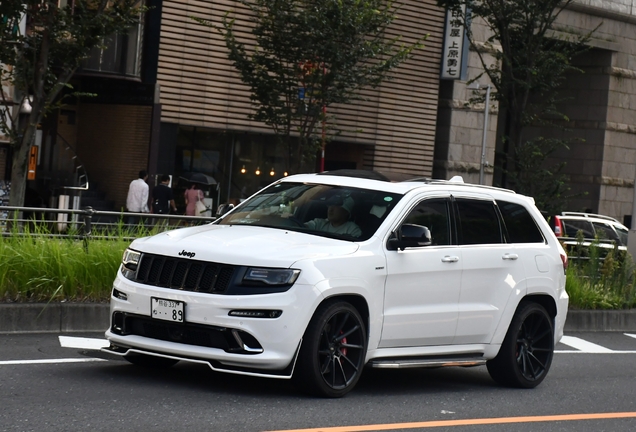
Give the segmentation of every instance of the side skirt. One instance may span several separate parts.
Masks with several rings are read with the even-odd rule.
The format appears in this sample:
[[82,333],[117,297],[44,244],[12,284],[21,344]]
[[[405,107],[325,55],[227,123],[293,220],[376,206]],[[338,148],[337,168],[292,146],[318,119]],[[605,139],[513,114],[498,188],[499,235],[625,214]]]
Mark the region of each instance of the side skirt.
[[409,368],[444,367],[456,366],[465,367],[477,366],[486,364],[486,361],[480,353],[466,354],[455,356],[432,356],[376,359],[370,361],[368,365],[374,368],[396,369]]

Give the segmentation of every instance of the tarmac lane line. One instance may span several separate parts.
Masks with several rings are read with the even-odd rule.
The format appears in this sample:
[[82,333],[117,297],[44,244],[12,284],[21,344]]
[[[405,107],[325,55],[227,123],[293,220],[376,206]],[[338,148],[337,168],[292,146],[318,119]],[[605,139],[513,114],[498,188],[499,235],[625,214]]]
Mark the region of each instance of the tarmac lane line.
[[[101,348],[109,346],[109,342],[105,339],[80,337],[58,336],[61,347],[66,348],[92,350],[100,350]],[[66,358],[38,359],[10,360],[0,361],[0,365],[21,365],[44,364],[93,362],[98,361],[108,361],[102,358],[88,357],[82,357],[80,358]]]
[[100,361],[107,361],[107,360],[96,358],[58,358],[56,359],[48,359],[26,360],[16,360],[0,361],[0,366],[5,365],[20,365],[43,364],[71,363],[89,362]]
[[297,429],[288,429],[267,432],[367,432],[391,430],[400,430],[422,428],[453,427],[458,426],[493,425],[545,422],[580,421],[587,420],[603,420],[627,418],[636,418],[636,412],[618,412],[614,413],[569,414],[538,416],[505,417],[497,418],[481,418],[454,420],[448,420],[417,422],[366,425]]
[[557,354],[636,354],[636,350],[630,350],[620,351],[614,350],[607,352],[589,352],[577,350],[555,350],[554,353]]
[[577,337],[563,335],[561,339],[560,343],[567,345],[580,351],[586,353],[612,353],[613,351],[605,347],[593,343]]
[[60,344],[60,346],[64,348],[86,349],[93,350],[98,350],[105,347],[109,347],[109,342],[105,339],[94,338],[78,337],[60,336],[58,337]]
[[636,334],[633,334],[625,333],[623,334],[629,337],[636,338]]

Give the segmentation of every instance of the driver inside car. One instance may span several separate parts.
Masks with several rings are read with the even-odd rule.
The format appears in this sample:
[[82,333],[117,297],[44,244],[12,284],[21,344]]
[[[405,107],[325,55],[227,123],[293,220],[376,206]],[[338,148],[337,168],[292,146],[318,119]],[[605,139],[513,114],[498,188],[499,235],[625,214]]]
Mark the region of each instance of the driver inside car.
[[355,223],[349,220],[352,211],[355,204],[353,199],[350,197],[339,198],[341,197],[334,197],[327,202],[328,207],[327,218],[318,218],[308,221],[304,225],[310,229],[322,231],[330,233],[346,235],[354,237],[360,237],[361,233],[360,227]]

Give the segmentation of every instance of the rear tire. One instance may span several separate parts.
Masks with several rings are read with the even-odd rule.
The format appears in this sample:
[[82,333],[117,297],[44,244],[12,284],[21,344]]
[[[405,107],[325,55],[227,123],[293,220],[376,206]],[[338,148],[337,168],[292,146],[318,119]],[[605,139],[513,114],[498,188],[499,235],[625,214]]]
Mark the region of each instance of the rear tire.
[[127,360],[127,361],[135,365],[148,368],[162,369],[169,368],[175,365],[179,360],[162,357],[140,354],[130,354],[123,357]]
[[324,303],[320,306],[312,318],[304,334],[302,345],[293,378],[296,385],[299,389],[313,395],[336,398],[343,396],[353,389],[360,377],[364,366],[367,348],[367,335],[364,323],[358,311],[349,303],[342,301]]
[[495,358],[487,362],[487,369],[492,378],[499,384],[512,387],[527,388],[533,388],[540,384],[548,373],[553,356],[554,348],[554,332],[552,319],[544,308],[539,304],[525,301],[520,304],[514,316],[498,354]]

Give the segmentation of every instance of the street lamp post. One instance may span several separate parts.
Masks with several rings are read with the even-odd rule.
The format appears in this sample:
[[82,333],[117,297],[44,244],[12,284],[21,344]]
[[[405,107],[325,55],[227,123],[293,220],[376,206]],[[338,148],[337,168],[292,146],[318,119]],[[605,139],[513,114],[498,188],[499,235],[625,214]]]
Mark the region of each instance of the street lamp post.
[[484,184],[484,172],[486,164],[486,149],[487,135],[489,115],[489,109],[491,88],[491,84],[483,85],[475,82],[468,86],[467,88],[475,90],[486,89],[485,105],[484,110],[484,118],[482,140],[480,165],[479,184],[482,185]]

